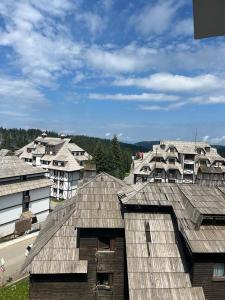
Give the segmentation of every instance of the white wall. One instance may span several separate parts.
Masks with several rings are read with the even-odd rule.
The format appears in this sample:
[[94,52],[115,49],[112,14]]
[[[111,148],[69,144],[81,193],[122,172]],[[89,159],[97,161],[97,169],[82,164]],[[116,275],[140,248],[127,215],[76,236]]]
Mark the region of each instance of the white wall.
[[49,209],[49,198],[46,198],[44,199],[32,202],[30,202],[29,209],[33,213],[35,214]]
[[[0,237],[6,236],[12,234],[15,228],[15,221],[19,219],[22,213],[22,193],[18,193],[11,195],[0,197],[0,209],[6,208],[4,210],[0,210],[0,226]],[[34,214],[38,214],[37,217],[38,222],[43,222],[46,218],[49,212],[49,203],[50,187],[46,187],[30,191],[30,199],[31,201],[29,205],[29,210],[33,212]],[[9,222],[13,222],[9,224],[4,224]],[[9,207],[13,205],[15,207]],[[41,198],[44,199],[37,200]]]
[[29,194],[30,194],[30,201],[31,201],[43,198],[48,198],[50,194],[50,187],[46,187],[42,188],[33,190],[31,190]]
[[0,198],[0,210],[6,208],[10,206],[21,205],[22,203],[22,193],[18,193],[9,195],[1,197]]
[[6,225],[1,226],[0,229],[0,238],[14,233],[15,228],[15,224],[14,222]]
[[14,207],[2,210],[1,212],[0,210],[0,224],[2,224],[13,221],[20,218],[20,216],[22,212],[22,206],[18,206]]

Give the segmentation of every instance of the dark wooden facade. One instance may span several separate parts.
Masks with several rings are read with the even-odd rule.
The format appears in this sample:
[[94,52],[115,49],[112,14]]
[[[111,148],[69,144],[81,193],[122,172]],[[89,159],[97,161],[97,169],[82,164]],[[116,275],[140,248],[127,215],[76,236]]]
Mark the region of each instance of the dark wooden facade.
[[[79,233],[78,244],[79,242],[80,256],[80,260],[88,260],[88,274],[63,274],[41,275],[30,275],[30,300],[36,300],[42,299],[49,300],[73,299],[86,300],[121,300],[128,299],[127,292],[126,272],[125,253],[124,229],[81,229]],[[110,241],[110,250],[99,248],[101,247],[100,240],[109,239]],[[104,276],[110,279],[109,285],[99,284],[99,282]]]
[[216,263],[223,263],[225,262],[225,258],[224,254],[213,254],[209,255],[199,254],[193,257],[193,259],[191,271],[191,278],[193,286],[202,286],[203,288],[206,300],[220,300],[225,299],[225,277],[217,278],[213,277],[213,270]]

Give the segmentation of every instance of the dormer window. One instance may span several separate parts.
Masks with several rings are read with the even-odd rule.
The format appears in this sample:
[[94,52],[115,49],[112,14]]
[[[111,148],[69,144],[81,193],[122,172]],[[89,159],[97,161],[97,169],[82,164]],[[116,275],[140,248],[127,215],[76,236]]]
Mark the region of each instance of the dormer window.
[[162,150],[165,150],[165,144],[161,144],[160,147]]
[[170,153],[174,153],[175,152],[175,148],[174,147],[170,147],[169,150]]
[[205,150],[208,154],[210,151],[210,147],[208,145],[206,148],[205,146]]
[[54,160],[53,163],[54,166],[64,167],[65,166],[65,162],[61,161],[58,161]]
[[201,160],[199,161],[201,166],[206,166],[207,164],[206,160]]
[[169,164],[173,164],[174,166],[175,162],[175,158],[169,158],[168,162],[169,160]]

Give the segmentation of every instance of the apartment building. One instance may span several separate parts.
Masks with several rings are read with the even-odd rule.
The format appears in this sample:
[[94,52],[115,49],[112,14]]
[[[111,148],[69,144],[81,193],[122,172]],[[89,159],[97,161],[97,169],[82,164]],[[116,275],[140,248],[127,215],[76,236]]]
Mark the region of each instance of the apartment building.
[[218,154],[216,149],[212,147],[207,143],[203,142],[168,141],[161,141],[159,145],[154,145],[153,150],[145,154],[143,159],[136,167],[134,171],[134,183],[141,182],[159,182],[182,183],[192,183],[196,182],[215,185],[222,184],[225,179],[225,159]]
[[5,155],[0,157],[0,238],[14,234],[21,234],[32,229],[38,229],[41,223],[43,223],[49,213],[50,191],[51,182],[45,175],[45,170],[40,168],[36,168],[28,165],[15,156],[9,156]]
[[79,181],[85,176],[87,177],[95,175],[96,169],[94,164],[90,162],[92,158],[87,152],[75,144],[70,142],[72,140],[62,135],[58,138],[52,137],[48,137],[44,132],[42,136],[38,137],[32,142],[17,151],[18,157],[27,163],[36,167],[40,167],[45,169],[49,172],[48,175],[52,181],[51,192],[51,197],[58,199],[68,199],[75,195]]

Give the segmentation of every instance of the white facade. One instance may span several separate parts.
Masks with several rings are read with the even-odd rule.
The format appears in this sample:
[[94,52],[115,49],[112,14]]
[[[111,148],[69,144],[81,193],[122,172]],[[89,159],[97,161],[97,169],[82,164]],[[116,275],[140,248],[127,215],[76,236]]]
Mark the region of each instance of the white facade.
[[[39,137],[32,142],[21,149],[17,153],[18,157],[28,164],[36,167],[45,169],[49,172],[47,175],[52,182],[51,191],[51,197],[58,199],[69,199],[75,195],[77,190],[78,182],[83,176],[84,165],[86,167],[86,162],[91,159],[90,155],[74,143],[70,143],[70,139],[64,138],[64,135],[59,138],[48,137],[45,133],[40,137]],[[88,169],[86,168],[85,176],[88,174]],[[89,170],[93,173],[93,169]]]
[[[19,220],[23,211],[23,191],[18,193],[12,194],[0,197],[0,238],[9,235],[13,234],[15,230],[15,222]],[[50,199],[50,187],[45,187],[43,188],[37,189],[29,191],[30,193],[29,211],[31,211],[37,218],[37,223],[33,224],[31,228],[37,228],[37,225],[43,222],[46,218],[49,213]],[[0,188],[1,190],[1,185]]]
[[143,159],[134,171],[134,183],[141,182],[158,182],[191,183],[195,183],[197,175],[201,167],[211,168],[217,167],[221,168],[220,172],[225,174],[225,159],[218,154],[216,149],[204,142],[195,142],[173,141],[161,141],[159,145],[154,145],[153,150],[145,154]]
[[54,170],[49,170],[49,178],[53,181],[53,185],[51,187],[51,197],[53,197],[59,199],[68,199],[72,197],[76,194],[78,183],[80,179],[80,172],[74,171],[76,172],[70,172]]
[[45,175],[45,170],[33,167],[28,165],[15,156],[7,156],[3,157],[0,157],[0,238],[14,234],[22,234],[28,230],[38,229],[49,213],[50,205],[50,188],[51,182]]

